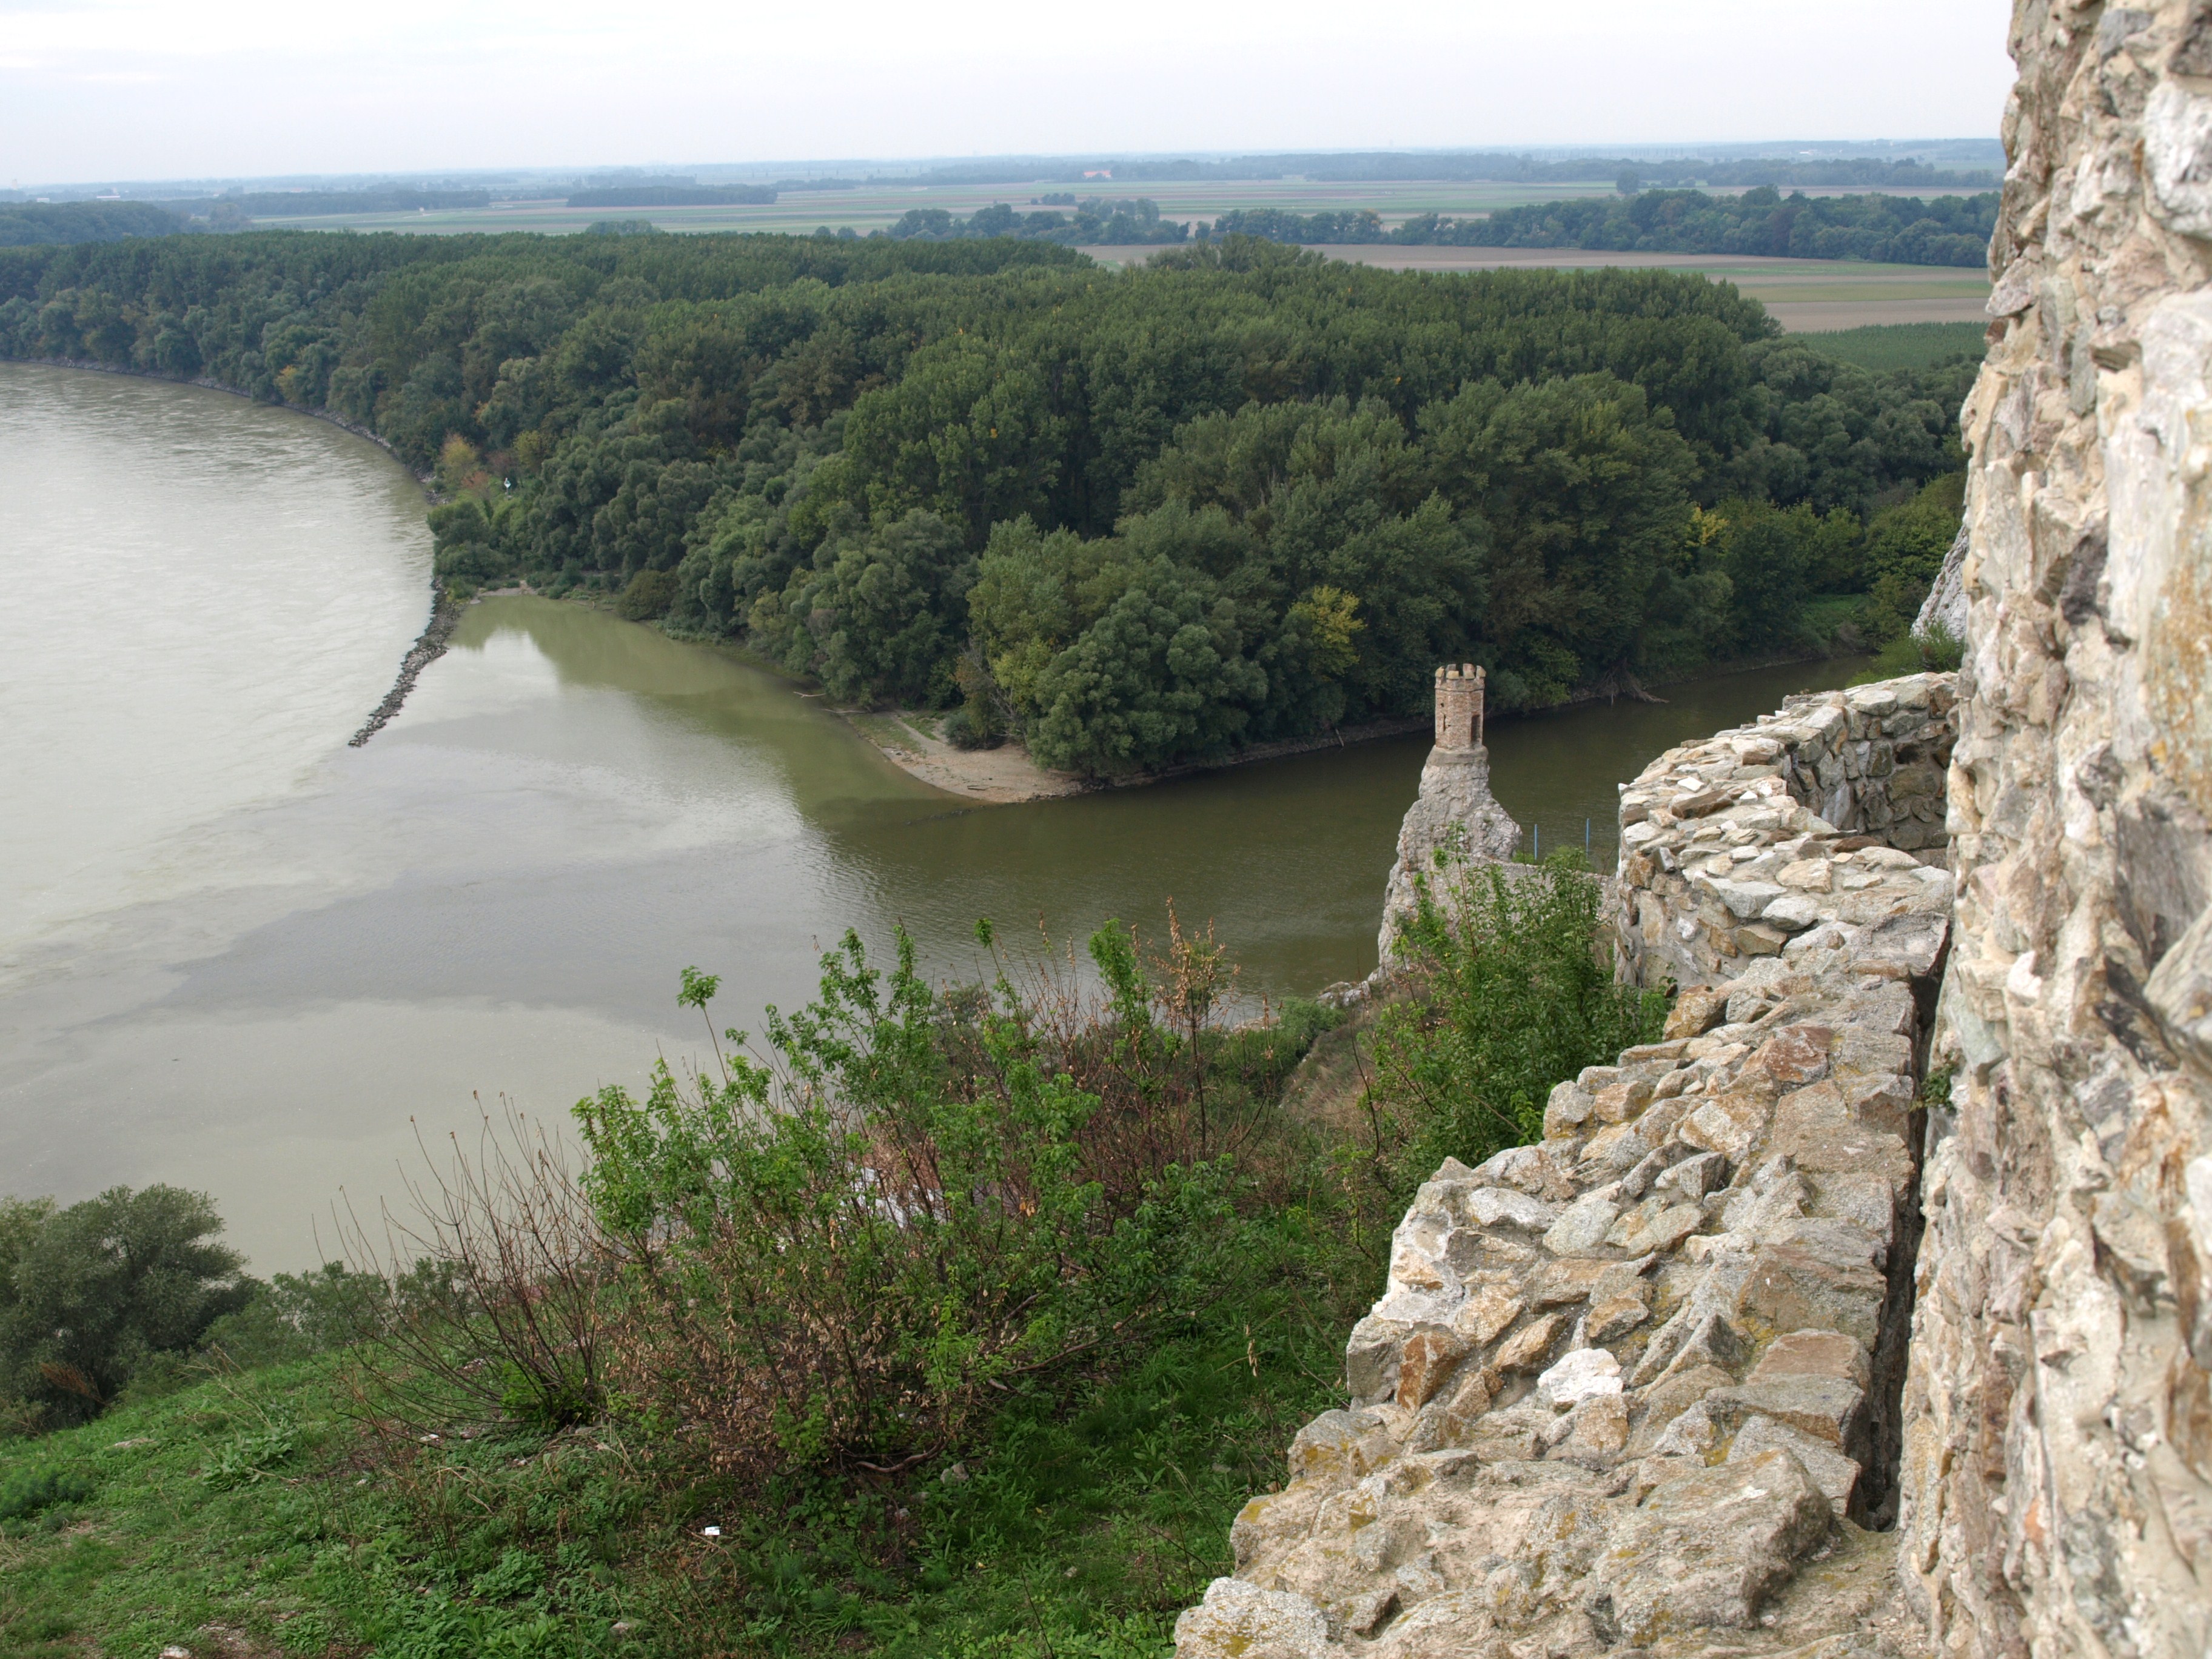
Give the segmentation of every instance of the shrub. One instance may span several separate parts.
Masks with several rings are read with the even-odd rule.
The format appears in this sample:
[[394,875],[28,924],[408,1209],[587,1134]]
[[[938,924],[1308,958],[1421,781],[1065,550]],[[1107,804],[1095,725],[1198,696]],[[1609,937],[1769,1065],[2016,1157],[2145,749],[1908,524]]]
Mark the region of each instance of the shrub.
[[363,1346],[360,1358],[384,1406],[406,1418],[504,1418],[544,1433],[592,1420],[604,1410],[602,1291],[607,1265],[605,1243],[558,1143],[511,1108],[501,1121],[485,1116],[474,1153],[465,1152],[457,1135],[442,1162],[424,1151],[425,1175],[410,1182],[411,1216],[386,1215],[380,1246],[357,1218],[349,1218],[345,1241],[356,1270],[323,1288],[336,1303],[331,1320],[371,1315],[375,1339]]
[[1927,670],[1942,672],[1955,672],[1962,664],[1965,653],[1965,642],[1941,622],[1932,622],[1917,640],[1918,653],[1923,665]]
[[349,1269],[344,1263],[334,1261],[304,1275],[276,1274],[267,1285],[257,1286],[252,1300],[244,1307],[214,1322],[202,1338],[201,1346],[240,1368],[288,1363],[351,1342],[380,1328],[390,1308],[389,1287],[382,1275]]
[[964,704],[956,708],[945,716],[941,725],[942,734],[946,741],[957,749],[970,750],[995,747],[1003,742],[1003,734],[994,730],[988,724],[979,724],[975,713],[970,706]]
[[[1112,923],[1091,942],[1110,1000],[1103,1009],[1048,983],[1024,994],[1003,969],[994,985],[933,993],[916,970],[913,942],[902,932],[889,975],[872,965],[855,935],[823,961],[820,1000],[790,1017],[769,1012],[773,1066],[732,1054],[720,1077],[682,1086],[664,1064],[643,1101],[612,1088],[576,1109],[592,1159],[586,1186],[624,1265],[612,1342],[614,1386],[629,1407],[719,1473],[755,1478],[797,1466],[895,1471],[958,1446],[1010,1398],[1114,1363],[1163,1322],[1189,1316],[1233,1277],[1226,1259],[1238,1234],[1227,1152],[1246,1137],[1253,1116],[1246,1096],[1206,1086],[1207,1017],[1224,975],[1182,946],[1158,984],[1146,976],[1132,936]],[[688,975],[686,1000],[702,1006],[714,981]]]
[[1656,1039],[1664,1018],[1665,995],[1617,985],[1599,951],[1601,887],[1576,850],[1554,854],[1540,865],[1488,866],[1448,862],[1418,884],[1418,907],[1399,935],[1406,995],[1384,1006],[1376,1022],[1375,1080],[1369,1092],[1377,1162],[1394,1195],[1408,1192],[1449,1156],[1477,1164],[1498,1149],[1540,1139],[1549,1090],[1589,1065],[1608,1063],[1626,1047]]

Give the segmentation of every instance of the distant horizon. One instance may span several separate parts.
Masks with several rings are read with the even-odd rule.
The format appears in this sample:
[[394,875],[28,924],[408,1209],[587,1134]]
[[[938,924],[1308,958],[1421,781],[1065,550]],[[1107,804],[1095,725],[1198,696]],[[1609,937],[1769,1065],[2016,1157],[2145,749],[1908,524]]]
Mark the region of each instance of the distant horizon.
[[470,182],[478,185],[599,176],[612,179],[669,173],[764,179],[771,173],[836,178],[845,170],[906,169],[879,176],[890,181],[922,171],[1086,161],[1152,163],[1185,160],[1203,164],[1305,156],[1515,156],[1542,161],[1618,158],[1627,161],[1908,159],[1929,150],[1987,146],[1986,157],[1945,159],[1929,164],[1943,171],[2002,170],[2003,151],[1996,137],[1953,136],[1910,138],[1781,138],[1748,141],[1355,145],[1117,148],[754,159],[737,161],[560,161],[478,166],[366,168],[355,170],[184,174],[132,178],[94,176],[9,182],[0,191],[27,195],[39,191],[206,191],[253,186],[274,191]]
[[525,15],[488,0],[386,0],[374,8],[301,9],[270,0],[210,0],[186,9],[137,0],[0,0],[0,151],[8,182],[330,177],[540,169],[548,154],[598,155],[597,167],[661,165],[671,155],[980,158],[984,155],[1735,146],[1783,131],[1995,133],[2014,78],[1998,0],[1865,0],[1845,13],[1739,0],[1589,0],[1572,9],[1534,9],[1498,0],[1392,0],[1353,13],[1321,0],[1125,0],[1109,14],[976,0],[921,9],[890,0],[854,0],[832,19],[791,8],[641,0],[615,12],[592,0],[540,0]]

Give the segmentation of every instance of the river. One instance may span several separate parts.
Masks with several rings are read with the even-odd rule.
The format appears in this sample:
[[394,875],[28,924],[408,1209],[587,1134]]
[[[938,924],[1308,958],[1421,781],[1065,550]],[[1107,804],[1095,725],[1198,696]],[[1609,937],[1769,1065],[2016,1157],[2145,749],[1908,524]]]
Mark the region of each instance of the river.
[[[583,606],[520,597],[479,602],[394,722],[362,750],[345,747],[426,617],[429,550],[422,493],[388,455],[333,426],[204,389],[88,373],[0,364],[0,560],[16,601],[0,619],[0,1193],[79,1198],[112,1184],[165,1181],[213,1193],[237,1243],[264,1271],[306,1266],[333,1243],[333,1205],[372,1213],[417,1154],[503,1099],[547,1121],[606,1082],[637,1086],[658,1054],[680,1064],[703,1048],[704,1029],[674,1001],[684,965],[723,975],[715,1024],[757,1028],[762,1005],[803,1000],[819,952],[851,926],[878,946],[903,921],[940,974],[973,969],[973,921],[988,915],[1005,937],[1067,945],[1112,915],[1155,929],[1169,901],[1232,947],[1248,998],[1306,992],[1367,972],[1397,824],[1415,790],[1425,738],[1332,749],[1158,785],[1012,806],[975,806],[910,779],[817,702],[733,653],[681,643]],[[1613,786],[1662,747],[1771,708],[1789,690],[1842,683],[1854,665],[1832,662],[1732,676],[1671,691],[1666,704],[1601,706],[1491,725],[1495,792],[1517,819],[1611,863]]]

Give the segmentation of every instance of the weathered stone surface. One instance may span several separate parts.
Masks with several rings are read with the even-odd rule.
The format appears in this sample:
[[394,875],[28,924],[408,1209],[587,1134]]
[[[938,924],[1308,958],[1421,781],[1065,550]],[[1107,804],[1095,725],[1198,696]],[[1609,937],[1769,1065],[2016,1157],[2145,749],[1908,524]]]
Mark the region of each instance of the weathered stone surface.
[[[1510,858],[1522,836],[1519,826],[1499,807],[1490,790],[1487,751],[1479,742],[1464,748],[1446,748],[1441,742],[1431,752],[1422,771],[1419,797],[1401,825],[1396,859],[1387,884],[1383,919],[1378,939],[1378,958],[1387,965],[1395,953],[1398,933],[1416,911],[1419,880],[1434,884],[1443,860],[1459,860],[1498,865]],[[1439,732],[1448,722],[1442,710],[1444,692],[1439,682]]]
[[1622,1390],[1621,1368],[1619,1360],[1604,1348],[1586,1348],[1569,1353],[1543,1373],[1537,1380],[1537,1396],[1553,1407],[1571,1407],[1597,1395],[1618,1395]]
[[1814,1438],[1770,1417],[1753,1416],[1739,1429],[1730,1444],[1728,1461],[1731,1464],[1752,1462],[1764,1453],[1779,1449],[1791,1454],[1826,1498],[1836,1519],[1841,1520],[1848,1515],[1862,1471],[1862,1464],[1831,1443]]
[[1542,1316],[1522,1329],[1500,1346],[1492,1363],[1496,1369],[1504,1373],[1539,1370],[1544,1366],[1568,1323],[1564,1315],[1555,1313]]
[[[1862,934],[1904,921],[1927,925],[1938,951],[1951,896],[1948,880],[1928,880],[1912,851],[1941,845],[1944,833],[1936,793],[1955,740],[1952,678],[1923,674],[1873,688],[1802,696],[1749,727],[1668,752],[1623,792],[1623,853],[1614,913],[1616,950],[1628,976],[1649,983],[1663,976],[1700,994],[1672,1035],[1694,1036],[1711,1026],[1712,993],[1759,960],[1856,946]],[[1668,805],[1674,781],[1697,778],[1702,805],[1694,817]]]
[[1665,1024],[1664,1036],[1672,1039],[1699,1036],[1719,1023],[1723,1017],[1729,999],[1724,990],[1707,988],[1686,990],[1678,999]]
[[[1232,1530],[1239,1579],[1320,1610],[1328,1654],[1595,1653],[1606,1643],[1656,1643],[1686,1659],[1757,1621],[1838,1519],[1868,1507],[1870,1461],[1890,1445],[1903,1310],[1887,1273],[1912,1206],[1915,1171],[1908,1142],[1923,1001],[1944,942],[1949,890],[1922,880],[1918,861],[1868,836],[1838,836],[1783,793],[1779,764],[1817,739],[1839,756],[1883,720],[1893,745],[1947,744],[1949,682],[1926,676],[1835,696],[1725,741],[1699,788],[1722,795],[1686,825],[1663,803],[1691,790],[1650,788],[1641,807],[1624,793],[1623,821],[1656,839],[1688,829],[1739,886],[1796,866],[1818,865],[1765,901],[1814,907],[1788,951],[1730,958],[1713,983],[1687,993],[1669,1034],[1553,1090],[1542,1145],[1500,1153],[1474,1170],[1449,1162],[1423,1186],[1393,1237],[1389,1285],[1347,1346],[1347,1380],[1366,1411],[1325,1414],[1294,1444],[1289,1488],[1249,1504]],[[1857,1642],[1868,1597],[1837,1595],[1835,1626],[1801,1597],[1790,1623],[1793,1643]],[[1883,781],[1911,763],[1874,775],[1852,762],[1859,823],[1881,818]],[[1740,764],[1769,774],[1721,787]],[[1680,778],[1685,750],[1653,768]]]
[[2212,1348],[2195,1346],[2200,1270],[2185,1171],[2212,1151],[2212,1075],[2169,988],[2191,972],[2185,944],[2212,901],[2212,17],[2195,3],[2093,9],[2021,3],[2010,39],[2021,76],[2004,118],[2009,165],[1991,257],[2001,279],[1988,357],[1961,419],[1971,459],[1960,586],[1967,648],[1946,801],[1955,917],[1935,1035],[1935,1063],[1953,1071],[1948,1106],[1930,1112],[1903,1447],[1899,1529],[1907,1584],[1939,1651],[1955,1656],[2201,1654],[2212,1644],[2212,1444],[2204,1433]]
[[1214,1579],[1202,1604],[1179,1615],[1175,1631],[1178,1659],[1320,1659],[1328,1650],[1328,1624],[1320,1609],[1298,1596],[1260,1589],[1235,1577]]
[[1605,1641],[1641,1644],[1702,1628],[1753,1626],[1763,1601],[1826,1535],[1832,1521],[1829,1500],[1790,1452],[1777,1447],[1741,1462],[1685,1474],[1665,1481],[1614,1524],[1589,1579],[1583,1605]]
[[1938,631],[1954,641],[1964,642],[1967,635],[1968,599],[1963,577],[1969,545],[1968,526],[1963,520],[1936,577],[1916,617],[1911,630],[1914,637],[1926,642]]

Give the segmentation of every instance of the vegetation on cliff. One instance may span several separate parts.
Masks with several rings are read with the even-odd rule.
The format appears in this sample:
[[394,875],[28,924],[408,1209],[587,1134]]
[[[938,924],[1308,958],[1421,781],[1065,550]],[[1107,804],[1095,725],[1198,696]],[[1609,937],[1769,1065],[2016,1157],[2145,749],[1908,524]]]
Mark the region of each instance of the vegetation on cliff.
[[[819,1000],[769,1022],[761,1042],[719,1031],[697,1069],[663,1070],[644,1099],[608,1091],[578,1107],[586,1158],[572,1180],[558,1150],[526,1133],[435,1172],[399,1254],[255,1287],[210,1257],[198,1282],[232,1309],[104,1397],[105,1415],[0,1444],[0,1652],[236,1641],[301,1653],[751,1652],[1103,1656],[1158,1652],[1170,1620],[1227,1564],[1227,1522],[1249,1495],[1279,1480],[1280,1451],[1298,1423],[1339,1395],[1341,1334],[1376,1286],[1411,1163],[1436,1146],[1478,1157],[1497,1128],[1440,1117],[1425,1088],[1449,1079],[1513,1100],[1611,1052],[1620,1020],[1594,1012],[1583,880],[1560,862],[1487,899],[1445,875],[1427,917],[1481,916],[1517,971],[1482,983],[1449,971],[1411,982],[1422,1012],[1392,1042],[1491,1018],[1517,1036],[1486,1054],[1437,1046],[1415,1090],[1384,1076],[1340,1100],[1285,1092],[1313,1042],[1372,1059],[1376,1039],[1310,1004],[1232,1024],[1234,972],[1214,942],[1171,923],[1157,952],[1115,926],[1091,941],[1097,992],[993,954],[985,982],[932,988],[903,946],[879,965],[850,939],[825,962]],[[709,1013],[712,977],[686,972],[682,1000]]]

